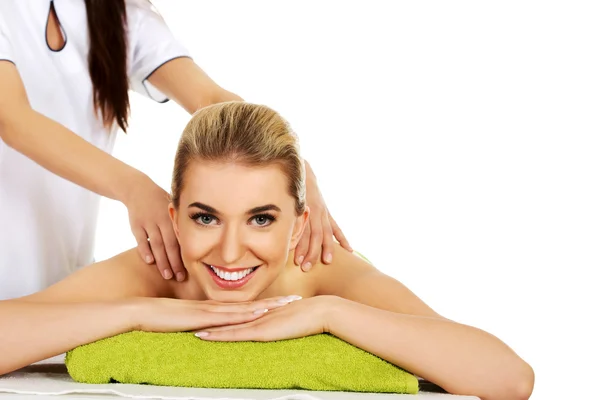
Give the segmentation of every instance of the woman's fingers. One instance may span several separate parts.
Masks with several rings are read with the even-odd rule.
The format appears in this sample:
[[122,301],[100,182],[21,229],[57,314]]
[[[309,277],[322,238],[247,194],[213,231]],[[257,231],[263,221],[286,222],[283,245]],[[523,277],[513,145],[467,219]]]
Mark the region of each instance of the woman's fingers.
[[238,312],[244,313],[245,312],[253,312],[263,310],[270,310],[284,306],[294,301],[301,299],[303,297],[296,295],[292,295],[288,296],[283,296],[261,300],[243,303],[219,303],[205,304],[208,302],[204,302],[203,307],[206,311],[223,313]]
[[195,332],[196,337],[210,341],[226,341],[230,342],[237,341],[261,341],[259,334],[260,330],[256,323],[261,323],[257,320],[237,325],[231,325],[205,329]]
[[266,314],[278,312],[275,309],[286,305],[301,298],[301,296],[292,296],[272,298],[243,304],[237,303],[221,303],[217,304],[204,301],[172,299],[164,298],[143,298],[135,299],[136,310],[133,316],[133,322],[136,329],[153,332],[171,332],[194,331],[225,326],[234,326],[257,320]]
[[203,316],[203,324],[197,328],[219,327],[222,326],[237,325],[253,321],[258,319],[265,315],[267,311],[266,309],[260,309],[252,312],[209,312]]

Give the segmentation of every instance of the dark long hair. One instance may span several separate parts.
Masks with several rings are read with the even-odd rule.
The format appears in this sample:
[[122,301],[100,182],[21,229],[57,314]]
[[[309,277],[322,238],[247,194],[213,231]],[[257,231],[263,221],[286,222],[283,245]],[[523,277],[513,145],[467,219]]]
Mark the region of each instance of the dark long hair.
[[128,91],[129,87],[127,69],[127,18],[125,0],[85,0],[90,44],[88,59],[89,71],[93,85],[93,95],[95,111],[100,114],[106,127],[115,121],[122,130],[126,131],[129,113],[129,100]]

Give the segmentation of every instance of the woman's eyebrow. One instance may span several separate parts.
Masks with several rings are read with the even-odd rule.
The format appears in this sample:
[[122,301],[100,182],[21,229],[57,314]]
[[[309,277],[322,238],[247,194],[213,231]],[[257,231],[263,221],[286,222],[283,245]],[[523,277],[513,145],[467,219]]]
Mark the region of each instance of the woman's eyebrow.
[[[273,204],[268,204],[266,205],[258,206],[251,209],[245,213],[249,215],[251,214],[255,214],[267,211],[274,211],[281,212],[281,209],[277,206]],[[218,214],[220,213],[213,207],[199,202],[192,202],[187,208],[193,208],[193,207],[201,209],[209,213]]]
[[208,205],[198,202],[192,202],[188,207],[188,208],[192,208],[193,207],[201,209],[209,213],[218,214],[218,211],[214,208]]
[[277,206],[273,204],[269,204],[261,206],[255,207],[247,211],[247,214],[254,214],[263,212],[268,211],[276,211],[281,212],[281,209]]

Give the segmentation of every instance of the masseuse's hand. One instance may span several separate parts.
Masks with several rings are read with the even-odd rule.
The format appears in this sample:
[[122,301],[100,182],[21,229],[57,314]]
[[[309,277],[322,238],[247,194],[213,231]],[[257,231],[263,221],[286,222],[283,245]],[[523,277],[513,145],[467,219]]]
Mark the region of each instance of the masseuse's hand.
[[299,338],[327,332],[328,319],[327,315],[332,311],[332,305],[340,299],[335,296],[317,296],[311,298],[295,301],[284,307],[266,312],[263,317],[254,321],[226,326],[204,329],[196,332],[196,336],[204,340],[215,341],[272,341]]
[[138,298],[127,300],[129,307],[126,308],[130,311],[131,330],[139,330],[151,332],[175,332],[190,331],[212,327],[251,322],[263,317],[267,311],[287,306],[292,300],[285,296],[243,303],[222,303],[211,301],[204,301],[184,300],[165,298]]
[[179,281],[183,281],[186,275],[181,258],[179,246],[168,213],[168,206],[170,199],[168,193],[143,174],[132,188],[125,204],[128,209],[131,228],[138,245],[138,251],[143,260],[148,264],[156,263],[158,270],[165,279],[170,279],[174,277]]
[[306,201],[310,211],[308,222],[301,238],[295,250],[294,260],[296,265],[300,265],[303,271],[307,271],[319,261],[319,254],[323,263],[327,264],[331,263],[333,256],[334,236],[343,248],[352,251],[352,248],[334,219],[330,215],[316,181],[316,177],[307,161],[305,161],[306,175]]

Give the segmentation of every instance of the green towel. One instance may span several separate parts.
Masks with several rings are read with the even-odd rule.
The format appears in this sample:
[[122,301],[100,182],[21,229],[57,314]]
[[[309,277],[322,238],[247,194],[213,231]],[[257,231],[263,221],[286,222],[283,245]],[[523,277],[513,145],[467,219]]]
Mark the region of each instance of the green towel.
[[65,362],[69,373],[75,381],[96,384],[113,382],[170,386],[216,388],[272,389],[305,389],[309,390],[402,393],[418,393],[418,382],[415,377],[394,365],[328,334],[321,334],[297,339],[272,342],[211,342],[198,339],[191,333],[154,333],[134,331],[81,346],[67,353]]

